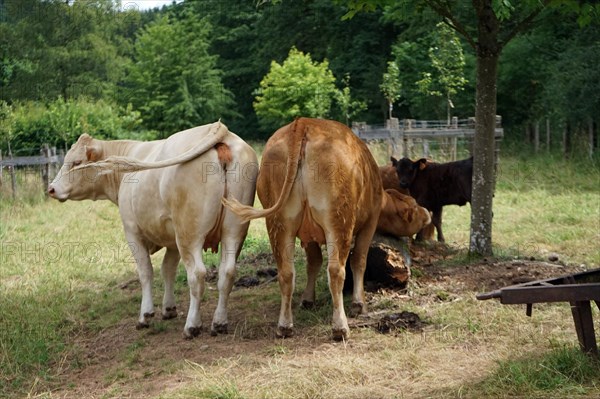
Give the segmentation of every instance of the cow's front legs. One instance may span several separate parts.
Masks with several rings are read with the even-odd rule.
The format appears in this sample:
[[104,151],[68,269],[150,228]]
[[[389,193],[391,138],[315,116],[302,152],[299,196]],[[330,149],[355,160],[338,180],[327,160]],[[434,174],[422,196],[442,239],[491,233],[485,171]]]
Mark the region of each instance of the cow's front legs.
[[[334,340],[340,341],[349,337],[349,328],[346,315],[344,310],[343,297],[343,288],[345,277],[345,264],[349,253],[350,245],[349,240],[336,240],[332,237],[327,237],[328,267],[329,286],[332,298],[333,307],[332,326],[332,335]],[[357,279],[355,275],[355,285]]]
[[316,282],[323,260],[321,248],[316,242],[310,242],[305,249],[307,260],[307,284],[301,298],[302,307],[309,308],[314,307],[315,301],[315,290]]
[[435,227],[437,231],[437,238],[439,242],[445,242],[445,239],[442,230],[442,212],[443,208],[441,207],[433,210],[432,215],[432,223]]
[[202,242],[198,245],[188,246],[179,246],[180,253],[186,268],[188,282],[190,294],[190,303],[187,317],[183,333],[184,338],[189,339],[199,335],[201,331],[200,302],[204,292],[205,284],[206,268],[203,263],[201,250]]
[[162,316],[163,320],[170,319],[177,317],[177,312],[174,294],[174,284],[178,265],[180,258],[179,253],[177,249],[167,249],[163,261],[161,268],[162,274],[164,281],[164,294],[162,306]]
[[141,286],[142,294],[142,299],[140,313],[136,328],[139,329],[149,327],[149,321],[148,319],[154,316],[154,307],[152,297],[153,268],[151,262],[148,249],[140,242],[133,239],[129,239],[129,245],[135,259],[137,266],[137,270]]

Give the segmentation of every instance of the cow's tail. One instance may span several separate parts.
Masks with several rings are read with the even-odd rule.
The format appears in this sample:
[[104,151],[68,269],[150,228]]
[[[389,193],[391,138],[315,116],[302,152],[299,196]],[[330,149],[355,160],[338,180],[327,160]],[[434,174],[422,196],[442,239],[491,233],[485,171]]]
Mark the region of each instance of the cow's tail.
[[184,163],[194,159],[206,152],[224,139],[228,132],[227,126],[223,124],[219,121],[212,124],[207,135],[201,139],[197,145],[176,157],[165,160],[153,162],[148,162],[133,158],[124,156],[111,156],[101,161],[85,164],[76,169],[93,168],[101,174],[116,172],[128,173],[152,169],[157,169]]
[[269,216],[279,211],[288,199],[298,171],[303,141],[304,137],[306,133],[306,129],[299,129],[299,121],[297,118],[292,125],[289,135],[288,144],[289,151],[286,166],[286,174],[281,193],[275,204],[271,207],[266,209],[257,209],[253,207],[242,204],[235,198],[223,198],[222,203],[233,212],[237,215],[245,222],[255,219]]

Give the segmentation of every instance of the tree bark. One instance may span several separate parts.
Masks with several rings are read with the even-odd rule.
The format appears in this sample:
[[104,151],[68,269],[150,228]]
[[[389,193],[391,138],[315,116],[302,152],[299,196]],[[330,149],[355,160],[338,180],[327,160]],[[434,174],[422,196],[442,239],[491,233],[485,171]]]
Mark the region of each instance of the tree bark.
[[534,152],[537,154],[539,152],[540,146],[540,133],[539,120],[537,120],[535,121],[534,132]]
[[594,150],[594,124],[592,119],[589,119],[588,124],[588,156],[591,160],[593,158]]
[[550,120],[547,116],[546,121],[546,151],[549,152],[550,152],[551,136],[550,124]]
[[470,243],[470,253],[481,256],[489,256],[493,254],[492,245],[492,210],[495,185],[495,135],[497,79],[497,67],[501,47],[498,41],[499,22],[492,8],[492,0],[473,0],[478,19],[477,77],[476,92],[476,131],[473,151],[474,159],[471,210]]

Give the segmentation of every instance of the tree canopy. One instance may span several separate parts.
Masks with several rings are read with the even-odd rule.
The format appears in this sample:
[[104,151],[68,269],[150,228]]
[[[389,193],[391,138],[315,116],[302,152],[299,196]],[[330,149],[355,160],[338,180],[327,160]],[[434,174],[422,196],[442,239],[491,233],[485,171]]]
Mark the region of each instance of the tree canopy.
[[330,115],[332,103],[336,95],[335,78],[326,60],[322,62],[313,61],[310,54],[305,54],[293,47],[286,59],[281,65],[273,60],[269,73],[261,80],[260,85],[256,92],[256,99],[254,105],[259,121],[264,128],[274,130],[299,116],[324,118]]
[[[328,116],[345,122],[362,121],[380,125],[389,115],[389,102],[381,88],[390,60],[398,65],[400,97],[393,100],[395,118],[437,119],[446,117],[447,92],[436,79],[441,69],[434,66],[440,21],[457,27],[454,55],[461,47],[465,64],[461,75],[467,83],[451,97],[454,115],[464,118],[475,115],[477,45],[473,47],[477,35],[476,12],[471,3],[430,0],[390,0],[370,1],[314,0],[266,2],[197,0],[180,2],[158,10],[140,11],[122,2],[107,0],[8,0],[0,3],[0,101],[14,113],[26,115],[25,109],[35,108],[37,113],[60,108],[58,101],[71,104],[101,101],[108,105],[117,119],[136,112],[143,123],[129,124],[132,138],[144,131],[157,132],[163,136],[186,127],[222,117],[232,129],[245,138],[267,138],[274,127],[260,123],[253,105],[257,92],[273,61],[282,66],[293,46],[319,64],[328,59],[328,67],[335,78],[336,91]],[[498,61],[498,113],[502,115],[506,140],[521,138],[523,127],[548,116],[555,135],[567,122],[573,132],[597,120],[595,88],[600,37],[596,4],[564,0],[515,2],[488,0],[502,28],[498,38],[504,49]],[[39,121],[35,132],[18,132],[0,137],[0,147],[5,148],[9,137],[54,138],[53,127]],[[426,72],[432,75],[428,91],[446,93],[435,98],[419,90],[418,84]],[[520,26],[530,27],[521,36],[512,33]],[[342,19],[354,3],[354,18]],[[86,125],[82,115],[78,125]],[[30,142],[32,149],[41,142]],[[439,62],[449,57],[438,56]]]
[[217,57],[209,53],[211,26],[207,19],[200,19],[187,10],[179,19],[167,15],[161,16],[141,30],[136,40],[133,63],[130,67],[122,102],[131,103],[140,111],[145,126],[149,129],[158,131],[160,137],[165,137],[177,131],[213,121],[220,118],[235,115],[233,97],[230,91],[226,90],[221,80],[222,72],[216,68]]

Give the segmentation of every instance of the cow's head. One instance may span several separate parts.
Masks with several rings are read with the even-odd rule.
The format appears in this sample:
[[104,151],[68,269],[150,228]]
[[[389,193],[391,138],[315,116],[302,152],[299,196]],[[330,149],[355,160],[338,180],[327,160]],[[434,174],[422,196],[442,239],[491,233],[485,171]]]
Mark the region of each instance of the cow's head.
[[87,134],[82,134],[66,154],[63,165],[57,175],[48,188],[48,195],[62,202],[68,199],[75,200],[94,199],[99,199],[103,197],[99,184],[100,175],[92,168],[81,168],[81,166],[99,160],[102,156],[102,148],[99,142]]
[[398,175],[400,186],[405,189],[408,189],[416,177],[419,171],[424,169],[427,165],[427,160],[424,158],[418,159],[420,160],[414,162],[407,158],[403,158],[397,161],[394,157],[391,157],[392,164],[395,168]]

